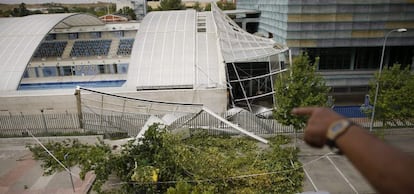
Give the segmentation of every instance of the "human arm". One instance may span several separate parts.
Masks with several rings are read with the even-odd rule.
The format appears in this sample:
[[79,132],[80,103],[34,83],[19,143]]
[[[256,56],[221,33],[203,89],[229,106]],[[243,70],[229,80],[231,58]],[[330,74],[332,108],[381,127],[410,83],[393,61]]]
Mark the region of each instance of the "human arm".
[[[366,178],[379,193],[412,193],[414,190],[414,157],[411,156],[386,144],[382,141],[367,132],[361,127],[357,125],[351,125],[347,130],[336,139],[335,143],[354,165]],[[332,123],[345,118],[328,108],[311,107],[295,108],[291,113],[298,115],[305,115],[309,116],[308,122],[304,132],[304,138],[307,143],[315,147],[323,147],[327,141],[326,135],[329,127]]]

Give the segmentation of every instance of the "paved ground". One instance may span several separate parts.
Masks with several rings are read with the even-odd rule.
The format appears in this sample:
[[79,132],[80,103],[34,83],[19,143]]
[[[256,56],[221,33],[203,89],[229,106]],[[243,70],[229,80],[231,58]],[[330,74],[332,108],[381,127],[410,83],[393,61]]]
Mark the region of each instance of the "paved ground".
[[[0,140],[0,194],[39,193],[56,193],[63,194],[73,192],[69,176],[67,172],[56,173],[50,176],[42,176],[42,170],[39,162],[33,160],[31,153],[25,147],[26,141],[19,141],[12,139],[8,139],[7,142],[4,138]],[[315,149],[306,145],[303,141],[299,140],[297,144],[301,150],[299,157],[304,166],[305,174],[304,191],[329,191],[331,194],[342,193],[346,194],[351,193],[376,193],[373,189],[344,156],[332,155],[325,155],[331,151],[328,149]],[[386,141],[392,145],[401,149],[404,151],[414,155],[414,129],[407,132],[390,134],[386,136]],[[75,193],[86,193],[94,177],[91,173],[86,178],[84,182],[78,178],[73,177],[75,188]],[[78,175],[79,169],[73,167],[72,172]]]
[[[61,194],[86,193],[94,179],[94,175],[89,173],[85,178],[85,180],[82,180],[77,177],[73,177],[75,192],[73,190],[69,174],[65,172],[56,173],[49,176],[42,176],[43,172],[40,166],[40,162],[33,160],[32,154],[25,146],[28,141],[22,141],[18,139],[6,138],[8,139],[0,139],[0,194],[48,194],[57,193]],[[79,168],[74,168],[72,170],[73,174],[79,174]]]
[[[356,193],[363,194],[376,193],[374,189],[369,184],[353,166],[345,156],[337,155],[330,155],[326,156],[326,154],[331,152],[328,148],[320,149],[315,149],[308,146],[303,141],[299,141],[298,144],[301,149],[300,156],[299,155],[300,160],[304,165],[305,176],[304,191],[326,191],[332,194],[345,194]],[[414,155],[414,129],[408,130],[399,128],[398,133],[388,134],[385,137],[385,141],[394,146],[410,154]]]

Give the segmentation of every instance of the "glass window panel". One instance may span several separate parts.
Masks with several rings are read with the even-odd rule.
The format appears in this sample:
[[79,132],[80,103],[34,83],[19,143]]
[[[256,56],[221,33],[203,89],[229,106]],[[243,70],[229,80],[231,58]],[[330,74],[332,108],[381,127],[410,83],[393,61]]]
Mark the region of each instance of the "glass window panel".
[[117,65],[118,74],[126,74],[128,71],[128,64],[126,63],[122,63]]
[[49,34],[46,36],[46,40],[48,41],[52,40],[56,40],[56,34]]
[[119,38],[124,37],[124,31],[114,31],[113,34],[113,36]]
[[90,35],[91,38],[101,38],[101,32],[91,32]]
[[24,72],[23,77],[24,78],[29,78],[29,75],[28,70],[27,68]]
[[68,35],[68,39],[72,39],[70,40],[74,39],[78,39],[78,33],[69,33]]
[[53,77],[58,76],[57,69],[56,67],[43,67],[42,69],[43,77]]
[[98,65],[98,68],[99,74],[105,74],[105,65],[101,64],[102,65]]
[[64,66],[60,67],[60,75],[63,76],[72,76],[72,66]]

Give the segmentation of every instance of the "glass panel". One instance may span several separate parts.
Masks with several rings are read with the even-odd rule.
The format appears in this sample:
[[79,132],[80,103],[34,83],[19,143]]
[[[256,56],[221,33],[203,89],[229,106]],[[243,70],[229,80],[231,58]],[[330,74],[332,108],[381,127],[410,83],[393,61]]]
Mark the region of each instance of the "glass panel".
[[28,70],[27,68],[24,72],[23,77],[24,78],[29,78],[29,75]]
[[105,65],[101,64],[102,65],[98,65],[98,69],[100,74],[105,74]]
[[98,65],[85,65],[84,68],[84,74],[87,75],[95,75],[99,74],[99,72],[97,66]]
[[78,39],[78,33],[69,33],[68,35],[68,39]]
[[91,38],[101,38],[101,32],[91,32],[90,35]]
[[42,70],[43,73],[43,77],[53,77],[58,76],[57,69],[56,67],[43,67]]
[[114,31],[113,34],[113,36],[118,38],[123,37],[124,37],[124,31]]
[[56,40],[56,34],[48,34],[45,39],[48,41],[52,40]]
[[118,74],[126,74],[128,71],[128,64],[126,63],[122,63],[117,65]]
[[62,66],[60,69],[61,74],[59,75],[66,76],[72,76],[72,66]]

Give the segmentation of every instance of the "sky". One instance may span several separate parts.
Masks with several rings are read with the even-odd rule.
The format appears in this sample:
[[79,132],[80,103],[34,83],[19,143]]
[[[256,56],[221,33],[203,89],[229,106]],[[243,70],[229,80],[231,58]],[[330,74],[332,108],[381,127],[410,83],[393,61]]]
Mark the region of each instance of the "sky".
[[[116,2],[116,0],[0,0],[0,3],[13,4],[19,4],[23,2],[27,4],[31,4],[48,3],[52,2],[57,3],[71,3],[75,4],[86,3],[94,3],[98,1],[103,2]],[[209,2],[214,0],[197,0],[200,2]],[[183,2],[188,1],[196,1],[194,0],[182,0]]]

